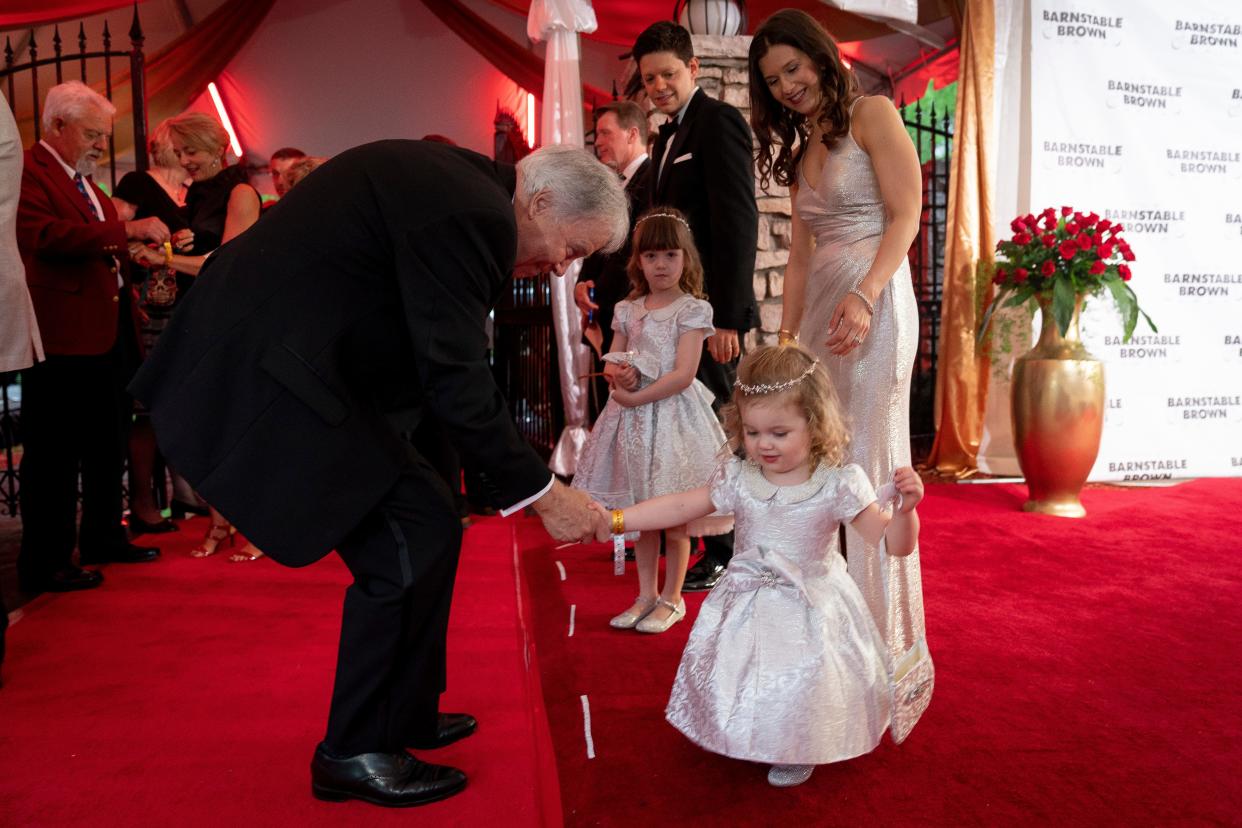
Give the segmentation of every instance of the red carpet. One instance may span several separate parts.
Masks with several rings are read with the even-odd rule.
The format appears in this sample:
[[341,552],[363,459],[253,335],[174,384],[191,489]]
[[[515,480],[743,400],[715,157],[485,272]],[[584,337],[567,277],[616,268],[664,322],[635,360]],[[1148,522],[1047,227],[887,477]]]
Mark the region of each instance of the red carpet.
[[557,825],[562,820],[545,724],[524,663],[518,617],[511,521],[486,520],[467,531],[451,619],[449,684],[443,708],[477,714],[481,730],[469,740],[422,756],[466,769],[471,786],[451,800],[410,810],[393,811],[359,803],[325,804],[310,797],[308,764],[325,722],[335,656],[342,593],[349,576],[335,555],[307,569],[291,570],[267,561],[232,565],[223,555],[200,561],[186,554],[204,528],[200,518],[178,536],[147,536],[164,547],[164,558],[155,564],[107,567],[104,586],[85,593],[42,596],[24,609],[24,618],[11,629],[0,699],[0,826],[115,825],[119,826],[258,825]]
[[[539,658],[568,825],[629,825],[641,813],[658,824],[953,825],[1239,825],[1242,699],[1242,581],[1237,558],[1242,542],[1242,480],[1202,480],[1170,488],[1089,490],[1083,494],[1089,517],[1078,521],[1020,513],[1025,489],[1011,485],[934,485],[921,511],[927,627],[937,670],[936,693],[929,711],[904,746],[885,742],[867,757],[819,769],[803,787],[780,791],[766,786],[765,768],[700,751],[662,720],[663,707],[701,596],[688,596],[689,619],[660,637],[610,630],[606,619],[628,606],[637,590],[631,564],[624,579],[612,576],[608,552],[601,545],[552,551],[538,526],[524,525],[519,535]],[[588,695],[595,759],[587,759],[581,695]],[[574,608],[574,636],[568,637],[571,604]]]

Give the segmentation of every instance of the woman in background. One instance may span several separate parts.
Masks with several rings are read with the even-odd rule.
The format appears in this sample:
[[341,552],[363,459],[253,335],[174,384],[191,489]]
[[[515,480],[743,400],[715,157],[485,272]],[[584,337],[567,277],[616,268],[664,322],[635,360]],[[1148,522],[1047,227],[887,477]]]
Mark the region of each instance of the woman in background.
[[[165,122],[172,151],[191,182],[185,201],[185,217],[193,236],[187,252],[173,254],[165,259],[163,252],[148,250],[144,254],[152,265],[163,264],[181,274],[196,277],[210,253],[254,224],[260,213],[260,198],[258,192],[249,182],[249,175],[241,165],[228,166],[224,156],[229,142],[227,131],[213,118],[200,112],[185,112]],[[232,546],[235,529],[214,507],[210,510],[211,524],[201,544],[190,553],[196,557],[206,557],[216,554],[224,542]],[[264,554],[250,543],[240,551],[229,556],[232,562],[256,561]]]

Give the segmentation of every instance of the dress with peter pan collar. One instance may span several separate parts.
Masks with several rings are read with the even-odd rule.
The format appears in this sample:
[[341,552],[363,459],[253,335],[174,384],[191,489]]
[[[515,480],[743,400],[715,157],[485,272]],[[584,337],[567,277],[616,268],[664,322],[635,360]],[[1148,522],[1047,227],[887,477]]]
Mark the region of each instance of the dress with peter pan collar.
[[735,552],[724,577],[704,601],[682,658],[666,712],[667,720],[702,748],[734,758],[777,764],[825,764],[861,755],[874,749],[891,720],[890,669],[882,638],[858,588],[848,574],[838,547],[838,526],[849,522],[877,498],[860,466],[818,466],[807,482],[787,487],[771,484],[754,461],[732,458],[722,464],[711,480],[711,497],[718,511],[735,515]]

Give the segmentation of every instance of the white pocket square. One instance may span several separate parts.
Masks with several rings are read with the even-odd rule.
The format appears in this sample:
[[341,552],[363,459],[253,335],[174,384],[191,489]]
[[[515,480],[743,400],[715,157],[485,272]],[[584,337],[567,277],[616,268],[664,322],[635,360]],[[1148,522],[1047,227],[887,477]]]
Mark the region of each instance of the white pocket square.
[[687,153],[673,160],[673,164],[678,164],[691,159],[694,155],[691,153]]

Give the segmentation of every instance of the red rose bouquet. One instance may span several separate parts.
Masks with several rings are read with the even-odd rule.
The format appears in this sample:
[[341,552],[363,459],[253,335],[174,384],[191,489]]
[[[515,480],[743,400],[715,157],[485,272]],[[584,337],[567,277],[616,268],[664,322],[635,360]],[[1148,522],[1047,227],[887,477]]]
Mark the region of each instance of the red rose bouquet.
[[1034,298],[1051,301],[1051,309],[1061,334],[1065,335],[1073,317],[1078,295],[1097,296],[1107,289],[1117,305],[1123,320],[1125,342],[1131,338],[1140,314],[1154,332],[1156,327],[1148,315],[1139,308],[1137,297],[1128,283],[1132,277],[1129,265],[1136,258],[1121,234],[1125,228],[1093,213],[1084,214],[1062,206],[1059,216],[1050,206],[1037,216],[1029,214],[1012,221],[1013,238],[997,243],[996,271],[993,280],[997,290],[983,317],[979,334],[980,342],[986,333],[993,314],[998,307],[1016,307]]

